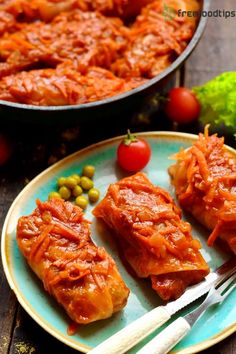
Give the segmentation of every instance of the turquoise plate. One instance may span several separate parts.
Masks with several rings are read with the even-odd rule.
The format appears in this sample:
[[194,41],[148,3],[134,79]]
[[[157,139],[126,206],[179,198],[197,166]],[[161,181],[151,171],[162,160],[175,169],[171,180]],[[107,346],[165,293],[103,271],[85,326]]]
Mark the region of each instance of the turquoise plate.
[[[92,230],[92,238],[96,244],[104,246],[114,258],[123,277],[131,292],[127,305],[124,310],[114,315],[110,319],[79,327],[78,332],[72,336],[67,335],[67,328],[70,321],[59,305],[45,292],[41,283],[26,264],[18,249],[16,242],[16,229],[17,221],[20,216],[30,214],[35,207],[35,198],[46,200],[49,192],[56,189],[56,178],[82,172],[81,168],[86,164],[92,164],[96,167],[95,184],[101,191],[103,197],[109,184],[116,181],[126,175],[118,167],[115,160],[116,150],[121,137],[117,137],[91,146],[76,153],[62,160],[46,170],[29,183],[19,195],[10,208],[3,227],[1,251],[3,264],[7,279],[19,302],[34,320],[52,335],[74,349],[86,352],[125,326],[156,306],[160,305],[161,301],[152,289],[149,280],[138,280],[129,275],[119,259],[116,246],[108,230],[93,218],[91,211],[91,205],[86,212],[86,217],[93,221]],[[194,327],[190,334],[174,349],[175,352],[183,354],[198,352],[216,343],[232,333],[236,330],[236,289],[222,305],[206,312]],[[186,148],[196,140],[197,136],[186,134],[162,132],[141,133],[150,144],[152,148],[152,157],[150,162],[144,170],[153,183],[157,184],[166,189],[174,196],[174,192],[170,184],[167,168],[173,162],[168,158],[182,147]],[[188,216],[188,220],[193,225],[193,235],[201,240],[203,247],[202,252],[205,259],[213,270],[230,257],[218,248],[211,249],[207,247],[206,242],[208,232]],[[143,342],[128,353],[134,353],[146,342]],[[187,312],[194,307],[190,306],[182,314]],[[235,154],[235,150],[228,148]]]

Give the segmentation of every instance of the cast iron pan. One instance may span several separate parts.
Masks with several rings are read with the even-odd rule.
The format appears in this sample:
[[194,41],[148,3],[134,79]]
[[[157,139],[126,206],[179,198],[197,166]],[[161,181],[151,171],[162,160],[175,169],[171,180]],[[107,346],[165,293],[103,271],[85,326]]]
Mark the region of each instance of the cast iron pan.
[[[123,115],[127,112],[137,109],[138,105],[148,96],[157,91],[162,90],[176,70],[181,66],[188,57],[199,42],[204,30],[207,21],[206,17],[201,17],[195,33],[192,39],[184,51],[171,65],[158,75],[144,84],[134,89],[119,95],[103,100],[90,103],[68,106],[36,106],[9,102],[0,100],[0,121],[15,121],[36,123],[45,122],[54,124],[58,123],[67,124],[71,122],[80,122],[86,120],[95,120],[110,117],[114,119]],[[209,8],[210,0],[202,0],[202,10],[207,11]]]

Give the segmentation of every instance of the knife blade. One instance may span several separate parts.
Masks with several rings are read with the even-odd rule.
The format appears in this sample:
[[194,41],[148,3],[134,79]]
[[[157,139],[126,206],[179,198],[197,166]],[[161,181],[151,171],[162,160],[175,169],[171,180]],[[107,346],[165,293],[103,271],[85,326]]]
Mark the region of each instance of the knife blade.
[[208,292],[213,285],[217,286],[221,282],[226,278],[233,274],[234,270],[236,266],[236,257],[234,257],[215,270],[215,271],[208,274],[202,282],[192,286],[187,289],[181,297],[174,301],[168,303],[163,307],[172,315],[196,300]]
[[171,318],[172,315],[196,300],[208,292],[213,285],[215,286],[219,284],[236,270],[236,257],[234,257],[215,270],[214,272],[209,273],[201,283],[189,287],[181,297],[176,300],[170,302],[163,306],[159,306],[150,311],[107,339],[89,352],[89,354],[123,354],[150,334],[160,327]]
[[236,272],[230,277],[226,279],[228,280],[223,281],[220,286],[216,289],[216,285],[211,288],[207,296],[203,302],[193,311],[183,317],[179,317],[168,326],[164,329],[156,336],[139,350],[138,350],[137,354],[166,354],[189,333],[193,327],[195,323],[211,306],[216,305],[220,305],[231,293],[236,287]]

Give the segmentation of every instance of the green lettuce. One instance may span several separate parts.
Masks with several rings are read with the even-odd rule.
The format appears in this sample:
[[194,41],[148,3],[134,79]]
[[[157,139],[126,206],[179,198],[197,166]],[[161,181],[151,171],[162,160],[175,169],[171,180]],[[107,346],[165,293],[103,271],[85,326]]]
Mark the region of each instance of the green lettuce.
[[200,120],[203,124],[210,123],[211,126],[224,125],[229,128],[233,130],[233,133],[236,132],[236,72],[225,72],[202,86],[192,88],[201,104],[201,111]]

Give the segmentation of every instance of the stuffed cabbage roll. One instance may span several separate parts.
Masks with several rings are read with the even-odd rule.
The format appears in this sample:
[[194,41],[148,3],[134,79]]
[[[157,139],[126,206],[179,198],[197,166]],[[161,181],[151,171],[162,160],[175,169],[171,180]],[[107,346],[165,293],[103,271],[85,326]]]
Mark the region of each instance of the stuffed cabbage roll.
[[93,212],[95,216],[104,220],[116,236],[125,258],[139,277],[144,278],[150,277],[153,288],[163,300],[167,300],[179,297],[185,290],[188,285],[201,281],[209,272],[208,266],[199,252],[201,246],[199,241],[192,238],[190,224],[181,220],[181,213],[168,192],[152,184],[144,173],[140,172],[130,177],[127,177],[116,183],[109,186],[108,192],[105,197],[95,208]]
[[107,253],[104,248],[95,246],[90,237],[90,222],[84,219],[82,210],[78,207],[69,202],[54,198],[50,201],[44,202],[37,201],[37,207],[31,215],[21,217],[18,222],[17,231],[17,242],[20,250],[33,270],[42,281],[46,290],[62,305],[71,319],[77,323],[82,324],[86,324],[98,320],[108,318],[114,313],[122,309],[126,304],[129,293],[129,291],[122,279],[113,260]]
[[173,157],[178,161],[168,169],[179,200],[181,207],[189,212],[201,223],[209,229],[211,233],[208,239],[208,245],[213,246],[216,239],[219,237],[227,243],[234,253],[236,253],[236,155],[228,151],[224,145],[224,138],[219,138],[216,134],[209,136],[208,130],[206,126],[204,134],[200,133],[198,139],[195,144],[189,148],[181,151]]

